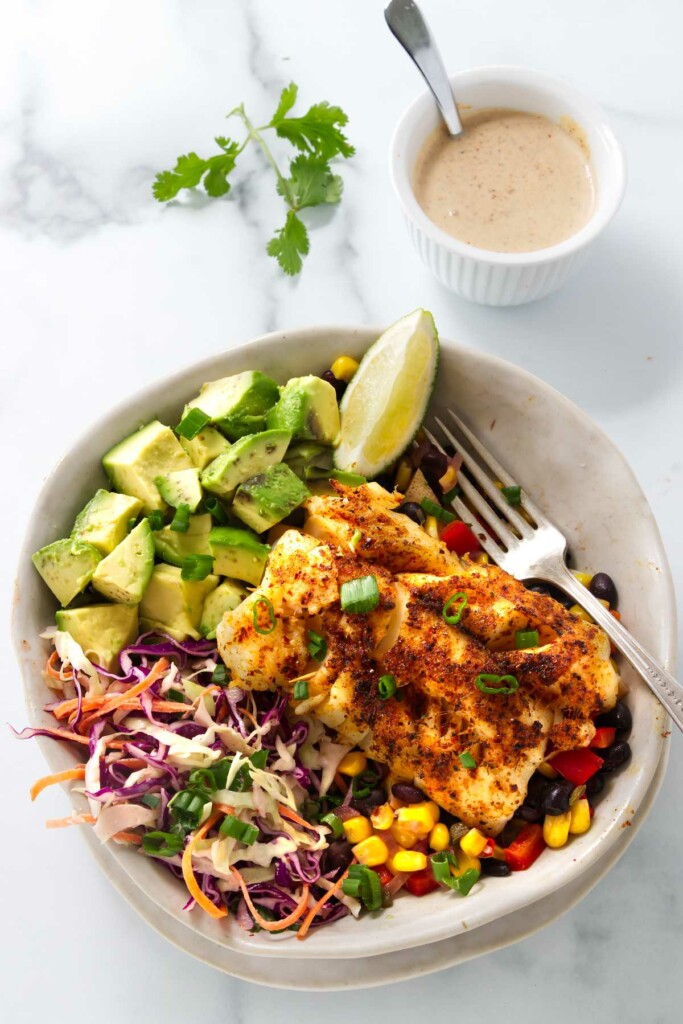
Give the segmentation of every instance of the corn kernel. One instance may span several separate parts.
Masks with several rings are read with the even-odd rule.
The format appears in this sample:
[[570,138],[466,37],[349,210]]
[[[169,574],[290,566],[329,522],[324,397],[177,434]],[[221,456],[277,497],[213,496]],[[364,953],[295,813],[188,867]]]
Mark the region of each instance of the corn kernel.
[[443,491],[446,492],[450,491],[457,483],[457,471],[453,466],[449,464],[444,474],[439,479],[439,484]]
[[572,571],[572,575],[585,587],[588,588],[590,584],[593,576],[589,573],[580,571]]
[[413,830],[406,826],[400,826],[397,822],[392,825],[390,830],[393,837],[399,845],[410,850],[416,843],[420,837],[417,831]]
[[398,850],[391,858],[389,862],[389,866],[393,873],[404,872],[412,872],[424,870],[427,865],[427,858],[425,854],[417,851],[407,850]]
[[379,837],[372,835],[371,836],[352,847],[352,851],[358,862],[369,867],[374,867],[386,863],[389,855],[389,851],[385,842]]
[[423,527],[424,530],[431,538],[439,540],[438,525],[436,518],[430,515],[426,517]]
[[434,801],[428,801],[426,805],[430,810],[432,814],[434,822],[435,824],[440,820],[440,816],[441,810],[438,804]]
[[575,617],[582,619],[589,623],[593,623],[593,620],[589,614],[578,604],[574,604],[569,608],[569,612]]
[[434,826],[435,823],[432,811],[426,804],[419,804],[400,808],[396,815],[398,827],[422,835],[427,835]]
[[354,777],[362,773],[367,768],[367,757],[359,751],[353,751],[343,757],[338,766],[339,773],[350,777]]
[[462,849],[454,850],[457,863],[457,866],[451,865],[451,874],[455,877],[459,877],[469,870],[481,871],[481,861],[476,857],[471,856]]
[[413,469],[412,465],[408,459],[403,458],[400,461],[397,468],[395,480],[395,488],[401,492],[405,492],[409,486],[413,473]]
[[332,374],[339,380],[348,384],[357,371],[359,364],[356,360],[348,356],[339,356],[333,363],[331,367]]
[[588,800],[583,796],[573,804],[570,811],[569,833],[573,835],[579,835],[588,831],[591,825],[590,806]]
[[450,834],[446,825],[442,823],[437,823],[430,832],[429,839],[430,848],[438,852],[446,850],[450,844]]
[[372,835],[372,827],[368,819],[358,815],[343,822],[343,827],[347,840],[352,844],[357,844],[368,838]]
[[394,812],[389,804],[382,804],[374,809],[371,813],[371,822],[375,830],[384,831],[390,829],[394,822]]
[[599,602],[602,606],[608,610],[610,609],[610,604],[608,600],[598,598]]
[[472,857],[478,857],[481,852],[485,849],[488,841],[487,837],[476,828],[471,828],[466,835],[461,838],[460,843],[461,850]]
[[469,556],[471,560],[477,564],[482,565],[486,565],[490,564],[490,559],[487,553],[482,551],[471,553]]
[[543,830],[543,838],[548,846],[555,849],[563,847],[566,843],[569,835],[570,822],[571,818],[571,810],[559,815],[546,815],[544,819]]
[[551,764],[547,762],[543,762],[538,766],[537,771],[545,777],[552,780],[556,779],[558,775],[557,771],[553,768]]

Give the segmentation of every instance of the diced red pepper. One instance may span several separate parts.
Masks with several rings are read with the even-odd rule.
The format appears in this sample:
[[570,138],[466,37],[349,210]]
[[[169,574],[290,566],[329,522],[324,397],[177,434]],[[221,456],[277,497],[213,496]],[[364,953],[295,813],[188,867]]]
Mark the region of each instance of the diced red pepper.
[[379,878],[381,884],[384,886],[388,885],[392,880],[394,876],[385,865],[379,865],[373,869],[377,874]]
[[546,846],[543,836],[543,827],[538,824],[530,824],[525,827],[511,844],[504,850],[505,861],[512,871],[527,870],[542,853]]
[[595,734],[589,745],[592,749],[605,749],[610,746],[614,742],[616,734],[616,727],[597,727]]
[[441,533],[441,539],[447,546],[449,550],[455,552],[458,556],[463,556],[468,553],[478,552],[482,549],[479,541],[471,529],[463,521],[455,520],[444,527]]
[[551,765],[561,776],[578,786],[586,783],[603,765],[603,759],[587,747],[569,751],[562,751],[552,758]]
[[494,856],[495,842],[490,836],[487,840],[486,846],[484,848],[479,854],[479,858],[485,858]]
[[405,883],[405,887],[413,896],[424,896],[440,887],[433,877],[431,870],[428,868],[410,874]]

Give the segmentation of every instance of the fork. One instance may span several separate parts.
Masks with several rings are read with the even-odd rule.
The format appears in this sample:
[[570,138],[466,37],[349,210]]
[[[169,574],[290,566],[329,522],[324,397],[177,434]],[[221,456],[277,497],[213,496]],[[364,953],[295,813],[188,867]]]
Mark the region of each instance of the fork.
[[[436,418],[439,429],[464,462],[456,480],[469,506],[457,495],[451,503],[458,515],[474,532],[482,547],[499,567],[520,580],[535,579],[550,583],[570,595],[604,631],[637,672],[666,709],[677,726],[683,731],[683,688],[570,571],[565,564],[567,544],[564,536],[522,489],[522,503],[516,508],[509,503],[496,480],[507,486],[518,484],[476,436],[452,410],[447,410],[453,426],[450,430],[441,419]],[[430,431],[425,430],[426,437],[443,453],[444,448]],[[494,538],[483,527],[477,516],[494,532]]]

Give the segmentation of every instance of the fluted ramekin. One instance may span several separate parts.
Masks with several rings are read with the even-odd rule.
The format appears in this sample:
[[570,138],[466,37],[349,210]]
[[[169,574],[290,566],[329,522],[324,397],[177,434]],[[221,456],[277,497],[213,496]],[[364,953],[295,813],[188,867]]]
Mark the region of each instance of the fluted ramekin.
[[418,153],[427,136],[438,124],[440,116],[430,93],[425,92],[409,106],[400,119],[391,142],[390,167],[392,182],[400,202],[411,238],[422,259],[439,281],[464,298],[483,304],[500,306],[517,305],[539,299],[558,289],[582,263],[590,245],[613,218],[622,201],[626,182],[626,166],[622,148],[599,106],[568,84],[545,73],[521,67],[492,66],[466,70],[450,76],[454,94],[460,104],[475,108],[496,107],[512,108],[543,115],[555,122],[567,116],[578,124],[589,146],[596,187],[595,208],[589,220],[581,230],[557,245],[526,253],[498,253],[476,247],[452,237],[430,220],[417,201],[413,188],[413,172]]

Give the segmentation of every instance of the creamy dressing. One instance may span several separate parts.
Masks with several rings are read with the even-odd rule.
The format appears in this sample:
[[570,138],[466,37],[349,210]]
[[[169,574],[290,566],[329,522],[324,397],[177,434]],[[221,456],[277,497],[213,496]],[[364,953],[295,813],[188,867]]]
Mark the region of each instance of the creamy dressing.
[[528,252],[552,246],[572,236],[588,222],[594,208],[595,190],[588,149],[576,125],[561,126],[542,116],[509,109],[491,108],[461,112],[465,133],[453,140],[443,124],[428,136],[417,157],[413,179],[414,194],[426,214],[437,226],[463,242],[495,252]]

